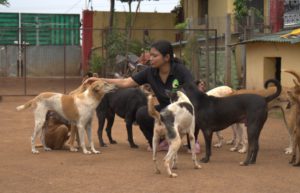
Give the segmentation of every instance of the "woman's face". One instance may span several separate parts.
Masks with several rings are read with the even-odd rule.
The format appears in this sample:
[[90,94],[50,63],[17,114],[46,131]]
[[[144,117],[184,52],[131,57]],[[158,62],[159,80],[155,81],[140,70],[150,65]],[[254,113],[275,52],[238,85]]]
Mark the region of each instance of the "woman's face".
[[204,82],[200,82],[198,85],[198,89],[203,92],[207,91],[206,90],[206,86]]
[[150,63],[153,68],[158,68],[165,64],[165,63],[169,62],[169,58],[170,58],[168,54],[165,56],[164,56],[155,48],[151,48],[150,53]]

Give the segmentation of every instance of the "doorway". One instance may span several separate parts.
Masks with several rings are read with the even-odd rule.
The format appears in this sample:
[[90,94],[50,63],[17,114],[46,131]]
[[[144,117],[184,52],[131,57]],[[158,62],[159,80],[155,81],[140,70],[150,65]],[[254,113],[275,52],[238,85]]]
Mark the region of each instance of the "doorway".
[[264,69],[263,78],[264,82],[269,79],[275,79],[279,81],[280,83],[281,79],[281,57],[265,57],[264,60]]

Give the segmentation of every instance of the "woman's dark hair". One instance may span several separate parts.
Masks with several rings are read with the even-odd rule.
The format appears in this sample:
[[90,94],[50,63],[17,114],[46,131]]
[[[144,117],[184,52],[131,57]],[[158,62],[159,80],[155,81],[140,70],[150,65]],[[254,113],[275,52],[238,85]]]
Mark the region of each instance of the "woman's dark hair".
[[155,48],[157,50],[164,56],[166,56],[168,53],[170,56],[170,61],[173,62],[174,60],[174,55],[173,48],[170,42],[166,40],[161,40],[154,42],[151,46],[151,48]]

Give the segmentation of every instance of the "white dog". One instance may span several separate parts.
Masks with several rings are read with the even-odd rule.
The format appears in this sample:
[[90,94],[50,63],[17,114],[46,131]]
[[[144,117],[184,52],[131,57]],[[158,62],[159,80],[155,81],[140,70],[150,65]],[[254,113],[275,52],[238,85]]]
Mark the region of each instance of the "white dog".
[[[195,123],[194,108],[192,104],[185,94],[179,91],[175,93],[171,94],[174,95],[170,97],[173,102],[160,112],[156,111],[154,104],[154,100],[152,96],[148,96],[148,112],[155,120],[154,132],[153,139],[153,160],[155,163],[155,167],[156,173],[160,173],[157,163],[156,159],[157,147],[161,136],[165,136],[168,141],[169,145],[168,152],[164,159],[164,164],[168,173],[170,177],[175,177],[178,175],[170,170],[176,166],[177,153],[181,145],[181,141],[182,137],[188,134],[191,143],[192,159],[193,160],[195,169],[202,168],[197,162],[195,150],[195,135],[194,137]],[[170,162],[172,162],[172,166],[170,166]]]
[[[56,112],[61,116],[72,123],[76,124],[78,129],[81,146],[84,154],[91,154],[91,152],[86,149],[84,137],[84,130],[86,130],[88,138],[89,144],[93,153],[101,153],[95,150],[94,145],[92,140],[91,125],[92,121],[93,113],[105,94],[106,93],[114,90],[115,86],[100,80],[94,82],[89,86],[87,90],[82,93],[78,94],[70,95],[64,95],[59,93],[45,92],[40,94],[36,97],[23,105],[17,107],[18,111],[26,109],[36,104],[36,108],[34,113],[35,117],[35,126],[33,134],[31,138],[31,143],[32,153],[36,154],[40,152],[35,148],[35,142],[36,136],[40,134],[45,121],[46,115],[49,110],[52,110]],[[52,150],[45,145],[44,136],[41,136],[41,141],[46,151]]]

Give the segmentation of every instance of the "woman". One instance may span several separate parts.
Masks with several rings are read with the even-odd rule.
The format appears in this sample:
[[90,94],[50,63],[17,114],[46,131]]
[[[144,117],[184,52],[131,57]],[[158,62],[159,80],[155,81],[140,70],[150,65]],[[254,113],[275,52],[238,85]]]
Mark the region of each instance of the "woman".
[[204,81],[200,79],[201,80],[196,80],[195,82],[198,88],[201,92],[206,92],[206,85],[205,81]]
[[[155,42],[151,45],[150,54],[150,63],[151,67],[147,68],[131,77],[123,79],[113,79],[101,78],[106,82],[114,84],[118,87],[123,88],[134,87],[145,84],[147,83],[151,85],[152,89],[158,99],[159,105],[155,107],[159,111],[165,107],[170,103],[168,98],[164,90],[174,90],[180,85],[184,83],[193,81],[192,75],[187,69],[179,60],[174,58],[173,48],[170,42],[163,40]],[[141,130],[146,138],[150,146],[152,146],[152,140],[154,124],[154,119],[148,115],[147,106],[139,108],[136,115],[136,120],[139,125]],[[93,81],[98,80],[95,78],[89,78],[88,81],[92,80]]]

